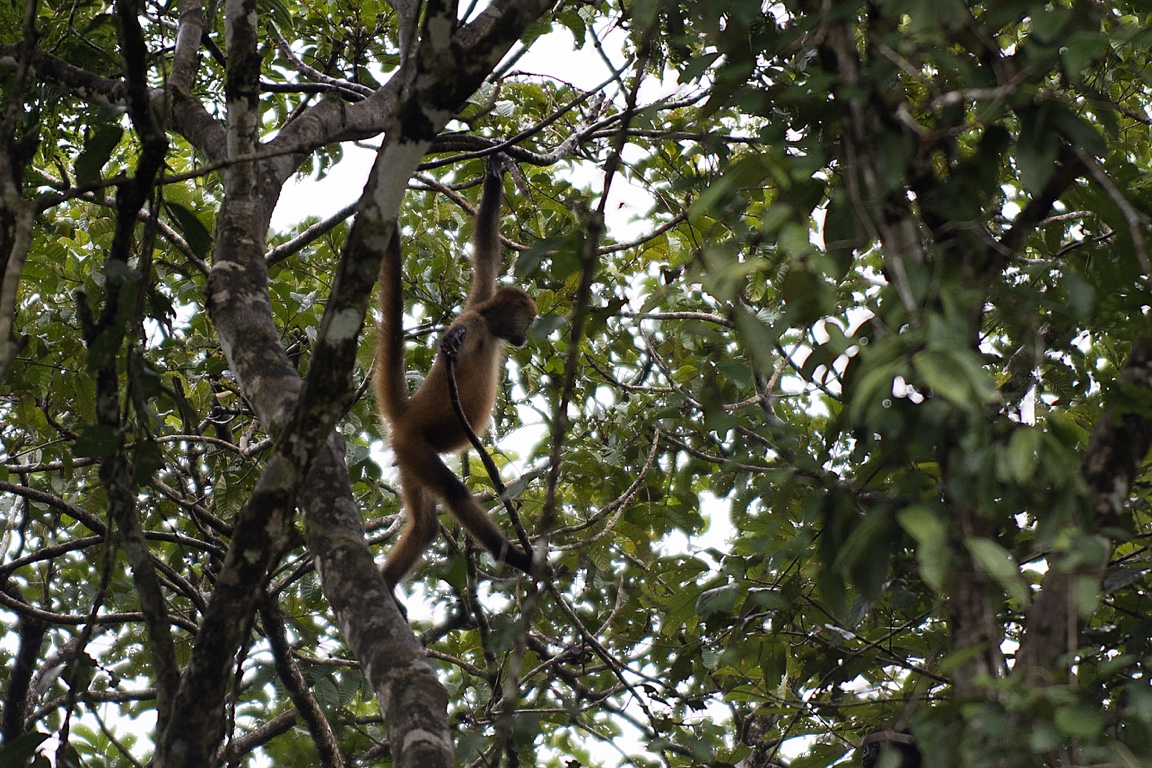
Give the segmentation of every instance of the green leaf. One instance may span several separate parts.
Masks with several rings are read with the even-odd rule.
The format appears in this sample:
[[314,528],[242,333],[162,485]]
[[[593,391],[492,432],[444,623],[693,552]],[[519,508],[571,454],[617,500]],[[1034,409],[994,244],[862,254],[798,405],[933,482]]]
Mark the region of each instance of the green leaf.
[[111,156],[123,136],[123,129],[113,123],[99,123],[94,130],[88,137],[80,154],[75,161],[74,168],[77,183],[82,185],[95,184],[101,180],[101,171]]
[[1053,126],[1073,145],[1081,148],[1095,156],[1105,156],[1108,151],[1106,142],[1097,127],[1080,116],[1065,108],[1053,109]]
[[73,455],[92,458],[104,458],[114,455],[120,444],[120,433],[112,427],[98,424],[84,426],[73,447]]
[[1033,36],[1040,42],[1047,44],[1054,44],[1061,41],[1061,34],[1071,19],[1071,11],[1066,8],[1055,8],[1033,5],[1031,23]]
[[28,765],[32,760],[39,746],[49,738],[49,734],[34,732],[27,732],[0,747],[0,768],[21,768]]
[[668,609],[665,614],[661,623],[660,631],[662,635],[670,636],[682,627],[692,628],[695,626],[696,604],[700,596],[699,587],[681,589],[669,599],[667,605]]
[[142,439],[137,442],[133,451],[133,482],[137,485],[146,485],[156,473],[164,468],[166,458],[154,440],[148,439]]
[[1063,707],[1056,710],[1054,717],[1054,721],[1058,729],[1067,736],[1078,738],[1090,738],[1099,735],[1103,727],[1103,721],[1099,711],[1085,706],[1077,706],[1073,707]]
[[896,515],[898,523],[917,543],[917,561],[921,575],[929,587],[938,592],[943,592],[950,567],[950,561],[947,537],[947,529],[936,509],[926,505],[913,505],[900,510]]
[[1014,482],[1022,485],[1027,483],[1032,477],[1042,460],[1041,451],[1044,441],[1044,436],[1041,430],[1035,427],[1021,426],[1013,431],[1007,449],[1007,465],[1010,475]]
[[1094,615],[1099,607],[1101,599],[1101,588],[1098,580],[1094,576],[1078,575],[1074,579],[1073,598],[1079,617],[1086,619]]
[[780,176],[781,168],[771,155],[760,153],[745,156],[725,170],[724,175],[707,188],[692,205],[689,211],[689,220],[694,222],[722,208],[740,190],[762,186],[766,179],[775,177],[780,182],[787,183],[787,176]]
[[1066,298],[1069,307],[1078,320],[1087,321],[1096,303],[1096,290],[1090,282],[1073,269],[1068,268],[1063,271],[1060,285],[1061,291]]
[[779,363],[779,357],[776,351],[777,337],[774,331],[743,305],[736,305],[732,311],[737,330],[743,339],[745,348],[756,371],[762,374],[770,375]]
[[1008,551],[990,539],[972,537],[965,540],[965,544],[969,552],[981,569],[995,580],[1019,606],[1026,607],[1030,601],[1030,591],[1020,572],[1019,567]]
[[81,652],[78,657],[69,663],[61,678],[71,691],[82,693],[90,687],[96,671],[96,661],[86,652]]
[[1060,48],[1060,53],[1065,73],[1076,82],[1083,82],[1086,73],[1090,72],[1094,62],[1107,54],[1108,50],[1108,36],[1096,30],[1075,32],[1062,41]]
[[170,201],[165,201],[165,207],[171,215],[176,224],[176,229],[181,233],[188,245],[196,256],[203,259],[207,257],[211,250],[214,238],[195,213],[183,205]]
[[816,743],[809,748],[807,753],[796,758],[789,763],[790,768],[823,768],[836,764],[846,753],[846,748],[841,744]]
[[929,348],[915,354],[912,360],[913,366],[927,385],[939,395],[956,405],[969,410],[976,410],[995,399],[996,391],[994,384],[972,352],[963,348]]
[[1051,106],[1046,104],[1038,108],[1021,110],[1021,127],[1017,142],[1016,160],[1020,170],[1021,182],[1028,192],[1035,195],[1041,191],[1051,175],[1058,156],[1058,141],[1051,131],[1048,117]]
[[870,512],[860,524],[855,527],[837,553],[835,564],[838,569],[851,575],[853,581],[870,601],[879,598],[888,574],[890,553],[894,530],[891,514],[885,508],[877,508]]
[[945,29],[956,29],[962,27],[967,19],[969,12],[960,0],[910,0],[909,4],[910,28],[915,34],[929,35],[938,33],[941,27]]
[[723,55],[719,52],[713,52],[692,58],[687,65],[680,70],[678,78],[678,83],[685,84],[691,82],[701,77],[713,64],[713,63]]
[[720,587],[707,590],[701,593],[696,603],[696,614],[705,620],[715,614],[729,615],[733,612],[737,600],[741,592],[740,587],[734,583]]
[[831,276],[841,280],[851,267],[855,250],[864,247],[865,241],[861,233],[861,228],[847,196],[843,194],[834,194],[830,200],[824,220],[823,235],[826,250],[836,267]]
[[778,641],[766,640],[762,648],[761,654],[760,669],[765,688],[771,692],[778,692],[785,683],[787,673],[789,652],[786,644]]
[[780,290],[790,319],[801,325],[811,325],[821,318],[834,312],[836,305],[835,292],[822,276],[817,274],[805,265],[797,263],[791,266],[783,279]]

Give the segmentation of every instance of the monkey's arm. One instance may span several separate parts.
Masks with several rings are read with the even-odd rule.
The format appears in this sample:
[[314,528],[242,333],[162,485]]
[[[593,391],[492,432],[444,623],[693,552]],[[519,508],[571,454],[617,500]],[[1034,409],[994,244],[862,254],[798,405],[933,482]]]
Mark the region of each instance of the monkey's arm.
[[466,307],[470,308],[489,299],[494,295],[497,277],[501,267],[501,246],[499,238],[499,222],[503,193],[501,155],[493,154],[488,157],[486,173],[484,178],[482,195],[477,211],[473,239],[472,263],[473,267],[473,280]]

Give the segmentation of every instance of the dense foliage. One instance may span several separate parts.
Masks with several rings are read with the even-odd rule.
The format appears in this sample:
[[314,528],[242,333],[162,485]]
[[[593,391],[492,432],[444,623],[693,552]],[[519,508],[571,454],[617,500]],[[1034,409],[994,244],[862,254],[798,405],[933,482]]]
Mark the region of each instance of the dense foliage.
[[[853,761],[869,731],[916,743],[928,766],[1141,765],[1152,762],[1152,610],[1145,545],[1152,521],[1145,457],[1152,441],[1149,217],[1152,213],[1152,10],[1142,3],[896,0],[864,2],[612,0],[595,6],[571,1],[508,23],[522,43],[470,97],[492,66],[462,54],[453,118],[432,142],[415,174],[399,171],[412,372],[424,372],[468,289],[467,244],[485,155],[502,150],[517,167],[505,182],[510,271],[541,307],[528,347],[513,351],[489,442],[527,534],[547,541],[553,575],[538,584],[499,569],[451,524],[400,596],[443,690],[460,765],[823,766]],[[345,387],[325,313],[342,304],[379,217],[367,202],[356,232],[351,209],[267,229],[282,184],[373,160],[349,142],[385,147],[368,193],[387,184],[390,140],[405,141],[429,89],[387,90],[408,71],[434,71],[425,54],[436,14],[483,19],[451,4],[423,7],[370,0],[260,7],[258,42],[243,48],[245,3],[29,3],[1,8],[0,343],[1,594],[5,677],[0,760],[91,766],[148,762],[166,732],[202,733],[212,759],[231,764],[400,764],[394,720],[381,721],[391,679],[365,657],[365,646],[389,654],[409,623],[373,624],[345,607],[334,579],[370,578],[320,551],[323,507],[357,508],[378,563],[399,529],[400,502],[368,381],[375,337],[370,316]],[[241,241],[256,249],[267,269],[267,305],[288,370],[266,379],[242,372],[267,338],[243,325],[262,305],[224,315]],[[306,468],[342,466],[319,446],[337,417],[350,493],[329,492]],[[231,558],[255,551],[238,532],[246,524],[269,529],[251,578],[235,579]],[[479,460],[455,463],[513,536]],[[200,677],[223,698],[192,720]],[[207,649],[221,620],[234,624],[235,643]],[[290,476],[288,502],[267,490]],[[310,402],[331,412],[308,422]],[[204,33],[184,36],[199,13]]]

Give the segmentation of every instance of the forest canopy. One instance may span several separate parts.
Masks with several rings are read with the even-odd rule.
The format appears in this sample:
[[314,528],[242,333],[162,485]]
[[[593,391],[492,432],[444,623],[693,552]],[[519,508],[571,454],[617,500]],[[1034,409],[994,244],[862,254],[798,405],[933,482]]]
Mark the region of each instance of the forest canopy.
[[[1148,451],[1152,443],[1152,103],[1152,10],[1144,3],[896,0],[679,3],[665,0],[310,3],[25,0],[0,7],[0,601],[0,762],[6,765],[637,766],[1132,766],[1152,764],[1152,617]],[[373,393],[377,274],[393,234],[401,240],[406,382],[419,386],[470,290],[470,240],[488,162],[503,171],[501,283],[528,291],[540,312],[524,347],[510,349],[483,449],[444,459],[513,543],[538,550],[548,566],[527,577],[496,562],[446,515],[424,561],[392,596],[379,570],[404,521],[400,487]],[[308,201],[276,209],[298,182],[351,178]]]

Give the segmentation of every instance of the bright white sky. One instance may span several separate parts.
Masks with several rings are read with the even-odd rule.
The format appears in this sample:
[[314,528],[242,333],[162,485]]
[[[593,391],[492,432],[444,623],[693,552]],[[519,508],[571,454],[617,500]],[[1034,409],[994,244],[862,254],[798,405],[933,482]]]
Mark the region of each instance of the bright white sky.
[[[372,151],[347,143],[342,162],[330,170],[324,179],[309,178],[286,184],[272,219],[273,229],[284,229],[309,216],[326,218],[359,199],[376,154]],[[568,30],[562,29],[544,36],[512,67],[515,71],[557,78],[583,90],[595,88],[608,79],[610,71],[591,44],[578,51]],[[646,226],[638,220],[650,207],[649,198],[640,188],[627,185],[621,178],[613,182],[611,204],[606,208],[609,230],[620,239],[639,235]],[[596,191],[602,187],[603,178],[595,168],[575,170],[576,182]],[[676,85],[653,82],[653,87],[644,89],[644,96],[650,98],[675,92]],[[619,50],[623,31],[615,30],[605,34],[604,49]]]

